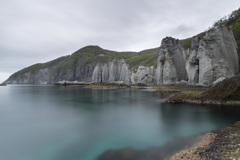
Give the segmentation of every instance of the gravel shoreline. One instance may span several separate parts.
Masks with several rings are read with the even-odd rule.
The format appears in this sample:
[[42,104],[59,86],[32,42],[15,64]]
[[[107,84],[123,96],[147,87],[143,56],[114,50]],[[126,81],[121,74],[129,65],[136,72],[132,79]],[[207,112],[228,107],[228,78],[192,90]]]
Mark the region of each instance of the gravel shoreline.
[[185,150],[180,151],[169,158],[171,160],[240,160],[240,121],[228,127],[216,130],[214,130],[210,132],[199,138],[199,141],[193,145],[189,148]]
[[197,139],[198,139],[196,143],[191,146],[187,149],[182,150],[176,153],[169,158],[169,160],[190,160],[188,159],[193,160],[202,160],[201,156],[198,154],[196,154],[196,150],[208,147],[211,142],[213,142],[213,138],[214,139],[216,135],[210,132],[211,133],[208,133],[203,136],[198,137]]

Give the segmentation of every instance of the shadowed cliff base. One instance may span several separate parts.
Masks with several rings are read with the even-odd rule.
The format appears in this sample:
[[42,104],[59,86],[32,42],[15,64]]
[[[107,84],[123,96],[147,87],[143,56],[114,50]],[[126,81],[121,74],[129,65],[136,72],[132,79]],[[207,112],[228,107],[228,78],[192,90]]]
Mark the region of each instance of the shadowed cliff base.
[[190,92],[183,92],[174,94],[167,98],[165,100],[166,103],[186,103],[205,104],[210,104],[229,105],[239,105],[240,107],[240,74],[237,75],[231,78],[226,79],[216,84],[204,92],[198,92],[194,91]]

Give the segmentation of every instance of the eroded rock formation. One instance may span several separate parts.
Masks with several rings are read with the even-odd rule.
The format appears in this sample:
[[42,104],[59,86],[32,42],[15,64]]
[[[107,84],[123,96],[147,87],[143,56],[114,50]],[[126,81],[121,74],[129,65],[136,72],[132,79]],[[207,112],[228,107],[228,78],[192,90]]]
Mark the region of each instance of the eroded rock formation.
[[211,85],[215,81],[220,78],[226,78],[234,76],[238,72],[239,68],[237,49],[237,45],[231,30],[224,26],[219,26],[213,28],[204,35],[200,41],[198,37],[193,37],[191,43],[191,47],[188,54],[186,54],[186,63],[188,74],[188,79],[189,83],[194,84],[198,83],[205,85]]
[[154,79],[155,71],[153,67],[154,66],[149,67],[139,66],[137,71],[136,73],[132,72],[131,75],[131,83],[134,84],[154,84]]
[[220,78],[226,78],[234,76],[238,72],[239,68],[237,49],[237,45],[232,32],[230,29],[224,26],[216,26],[204,34],[202,37],[196,36],[192,38],[190,48],[184,49],[181,45],[180,41],[171,37],[167,37],[162,40],[157,61],[157,68],[140,66],[136,72],[129,70],[127,65],[123,59],[119,60],[113,60],[106,64],[97,64],[93,73],[93,82],[100,82],[113,83],[117,81],[120,81],[127,84],[175,84],[181,81],[184,81],[192,84],[211,85],[212,83]]
[[158,84],[174,84],[182,80],[187,80],[187,76],[186,65],[183,54],[183,49],[180,44],[179,40],[169,37],[165,37],[162,41],[157,62],[157,66],[155,80],[156,78],[155,83]]
[[[137,52],[133,54],[129,52],[132,56],[127,56],[132,58],[129,65],[136,64],[133,68],[139,67],[137,70],[130,68],[123,58],[118,60],[117,58],[122,56],[126,58],[125,54],[105,50],[95,46],[91,46],[83,48],[70,56],[61,57],[55,60],[46,63],[34,65],[17,72],[4,82],[4,84],[53,84],[59,81],[80,81],[87,82],[91,81],[98,83],[134,84],[154,84],[158,85],[163,84],[174,84],[183,81],[190,84],[210,85],[217,80],[231,77],[237,74],[239,70],[239,59],[237,51],[237,45],[232,32],[230,28],[225,26],[216,26],[208,31],[192,38],[186,42],[191,42],[184,46],[181,41],[168,36],[162,40],[158,56],[154,61],[158,63],[155,69],[153,66],[142,66],[142,64],[149,64],[153,65],[155,63],[147,63],[143,60],[135,57],[139,56]],[[94,56],[98,57],[90,60]],[[105,54],[107,57],[104,59]]]
[[116,60],[114,59],[108,63],[102,64],[99,63],[95,66],[92,77],[92,82],[99,83],[119,83],[130,84],[130,77],[129,70],[124,59],[120,59]]

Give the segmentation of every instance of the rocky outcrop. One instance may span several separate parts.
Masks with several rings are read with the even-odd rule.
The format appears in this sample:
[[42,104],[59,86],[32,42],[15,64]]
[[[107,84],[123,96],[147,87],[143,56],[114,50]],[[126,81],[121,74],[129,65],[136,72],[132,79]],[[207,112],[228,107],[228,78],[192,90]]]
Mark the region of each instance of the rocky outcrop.
[[155,71],[153,67],[154,66],[149,67],[139,66],[137,71],[136,73],[132,72],[131,77],[131,83],[136,85],[139,84],[154,84],[154,79]]
[[234,76],[238,71],[239,69],[238,58],[237,49],[236,51],[237,46],[234,37],[232,33],[228,28],[224,27],[215,27],[205,35],[199,44],[199,48],[197,56],[197,59],[199,59],[199,83],[202,84],[209,85],[216,80],[222,77],[226,78]]
[[92,82],[102,82],[103,77],[102,76],[102,71],[103,73],[102,69],[102,65],[98,63],[95,67],[93,73],[92,78]]
[[11,77],[6,81],[3,83],[10,84],[52,84],[53,82],[52,77],[53,75],[51,74],[53,69],[49,68],[44,68],[46,69],[41,69],[37,72],[35,73],[27,72],[19,76],[15,79],[16,78],[11,78]]
[[[96,46],[91,46],[83,48],[69,56],[62,57],[46,63],[34,65],[19,71],[12,75],[4,84],[53,84],[56,82],[65,80],[68,81],[82,81],[87,82],[92,81],[96,83],[110,83],[131,84],[135,85],[140,84],[154,84],[158,85],[163,84],[175,84],[181,82],[189,83],[190,84],[211,85],[217,80],[231,77],[237,74],[239,70],[239,59],[237,51],[237,45],[232,32],[230,28],[225,26],[215,26],[215,27],[206,32],[187,40],[187,45],[183,45],[181,40],[178,40],[171,37],[167,37],[162,40],[159,51],[158,58],[154,60],[157,64],[156,68],[140,65],[143,64],[154,65],[151,58],[147,64],[145,60],[139,59],[139,56],[143,54],[147,57],[152,51],[148,50],[139,53],[129,52],[127,57],[125,52],[114,52],[102,49]],[[130,59],[129,64],[126,63],[124,59],[118,59],[118,57],[126,57]],[[131,69],[138,67],[138,70]]]
[[[109,76],[111,77],[115,75],[114,69],[112,69],[110,65],[115,66],[115,62],[111,64],[106,62],[112,61],[112,59],[119,59],[120,57],[129,58],[133,58],[132,60],[129,65],[136,67],[137,65],[141,65],[142,61],[137,58],[135,60],[134,56],[138,56],[140,55],[144,57],[150,53],[156,55],[157,55],[158,49],[156,48],[145,50],[138,52],[120,52],[102,49],[101,47],[97,46],[87,46],[78,50],[70,55],[60,57],[51,61],[44,63],[39,63],[25,68],[16,72],[9,77],[3,84],[53,84],[59,81],[74,81],[89,82],[92,80],[93,70],[97,63],[102,64],[106,64],[101,66],[104,75],[102,81],[106,82],[109,80]],[[126,70],[127,65],[123,65],[119,70],[123,73],[116,73],[120,76],[116,78],[122,81],[128,79],[128,74],[124,74]],[[156,62],[148,61],[147,64],[151,65]],[[114,79],[110,81],[115,81]]]
[[165,102],[172,103],[190,103],[197,104],[226,105],[234,105],[239,106],[240,104],[240,100],[239,102],[240,96],[240,74],[237,75],[223,80],[224,79],[219,79],[220,82],[217,83],[213,86],[209,88],[205,91],[203,92],[196,88],[195,91],[191,92],[187,92],[183,93],[184,92],[174,94],[165,99]]
[[187,77],[186,64],[184,59],[183,50],[181,46],[179,41],[175,39],[170,37],[165,37],[162,41],[157,62],[156,79],[155,83],[158,84],[174,84],[182,80],[187,80]]
[[236,75],[239,69],[238,56],[237,49],[237,45],[231,30],[225,26],[217,26],[209,30],[201,39],[197,36],[191,39],[191,47],[185,51],[181,46],[179,41],[173,38],[169,37],[163,39],[161,45],[159,54],[157,62],[157,67],[155,77],[155,84],[169,84],[176,83],[182,80],[187,80],[191,84],[211,85],[215,81],[220,78],[227,78]]
[[120,59],[116,60],[115,59],[107,63],[103,64],[98,63],[95,67],[93,73],[92,78],[92,82],[97,83],[103,83],[128,84],[126,85],[133,84],[131,85],[143,84],[147,85],[148,84],[154,84],[155,74],[155,70],[153,66],[149,67],[139,66],[137,72],[134,72],[128,69],[128,67],[124,59]]
[[[20,74],[17,76],[12,76],[3,83],[6,84],[53,84],[59,81],[67,80],[68,81],[90,81],[90,80],[92,77],[93,70],[91,66],[91,65],[88,64],[80,68],[78,65],[72,66],[74,67],[64,69],[64,71],[59,71],[56,65],[44,68],[33,72],[34,71],[28,71],[22,74]],[[57,65],[61,65],[61,63],[57,64]]]
[[195,84],[199,83],[199,59],[197,59],[197,55],[199,46],[199,40],[198,36],[191,38],[191,49],[186,51],[185,50],[185,55],[189,57],[188,58],[186,61],[186,68],[188,75],[188,82],[191,84]]
[[239,158],[240,153],[239,149],[240,137],[240,122],[236,122],[236,123],[228,127],[215,130],[209,132],[203,136],[198,137],[196,142],[189,147],[189,146],[185,149],[180,151],[169,158],[167,159],[172,160],[190,160],[188,159],[195,160],[238,160]]
[[114,59],[108,63],[102,64],[99,63],[95,66],[92,77],[92,82],[97,83],[116,83],[131,84],[131,82],[129,70],[126,63],[124,59],[120,59],[116,60]]
[[197,37],[192,38],[192,44],[190,49],[190,53],[187,58],[187,63],[188,79],[189,83],[194,84],[198,83],[204,85],[211,85],[215,81],[220,78],[226,78],[234,76],[238,72],[239,68],[237,48],[237,45],[232,32],[231,29],[224,26],[218,26],[213,28],[204,35],[202,39],[200,39]]
[[232,32],[230,29],[224,26],[216,26],[204,34],[202,37],[196,36],[191,39],[190,48],[184,49],[181,45],[180,41],[171,37],[167,37],[162,40],[157,61],[157,68],[140,66],[138,68],[135,72],[128,69],[127,65],[123,59],[119,60],[113,60],[106,64],[97,64],[94,70],[94,73],[92,77],[93,82],[99,82],[112,83],[118,81],[122,81],[128,84],[154,84],[158,85],[163,84],[175,84],[179,82],[187,82],[190,84],[210,85],[217,80],[227,78],[236,75],[239,69],[237,49],[237,45]]

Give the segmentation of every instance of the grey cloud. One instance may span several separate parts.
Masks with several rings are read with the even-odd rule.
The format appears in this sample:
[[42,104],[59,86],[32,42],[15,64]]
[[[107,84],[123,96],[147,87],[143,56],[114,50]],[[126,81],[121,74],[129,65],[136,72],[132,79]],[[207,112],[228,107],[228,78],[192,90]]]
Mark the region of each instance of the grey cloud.
[[158,47],[163,37],[168,36],[176,37],[180,39],[189,37],[203,31],[217,20],[240,6],[240,2],[236,1],[214,0],[210,1],[206,0],[199,1],[185,0],[160,0],[120,0],[70,0],[66,1],[52,0],[24,0],[20,1],[16,0],[2,0],[0,7],[0,19],[1,23],[0,28],[0,73],[6,72],[11,73],[35,63],[48,61],[61,56],[70,54],[78,49],[87,45],[98,45],[107,49],[122,51],[130,50],[137,51],[153,47]]
[[192,33],[191,37],[192,36],[195,36],[192,34],[196,33],[195,30],[196,29],[192,26],[188,26],[183,24],[179,24],[181,25],[175,26],[177,27],[172,30],[172,34],[177,36],[178,37],[187,37],[186,34],[187,33]]

